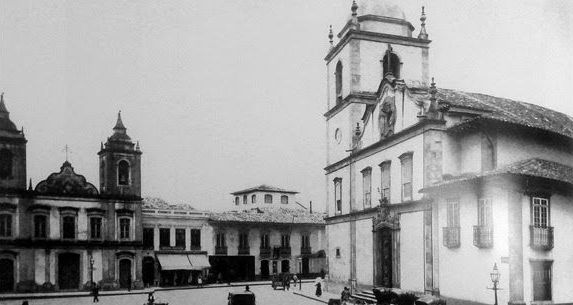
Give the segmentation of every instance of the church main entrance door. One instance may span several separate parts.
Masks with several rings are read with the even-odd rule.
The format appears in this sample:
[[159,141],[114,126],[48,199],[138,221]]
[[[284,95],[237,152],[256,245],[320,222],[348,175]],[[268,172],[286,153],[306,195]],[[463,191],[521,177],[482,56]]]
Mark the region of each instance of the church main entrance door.
[[382,228],[377,230],[376,234],[377,238],[376,243],[377,247],[376,252],[377,250],[376,270],[377,268],[376,277],[376,284],[385,287],[392,287],[393,284],[392,279],[392,230],[389,228]]
[[63,253],[58,255],[58,285],[60,290],[73,289],[79,289],[80,279],[80,255],[75,253]]
[[131,260],[127,259],[121,259],[119,262],[119,283],[121,288],[130,288],[131,282]]

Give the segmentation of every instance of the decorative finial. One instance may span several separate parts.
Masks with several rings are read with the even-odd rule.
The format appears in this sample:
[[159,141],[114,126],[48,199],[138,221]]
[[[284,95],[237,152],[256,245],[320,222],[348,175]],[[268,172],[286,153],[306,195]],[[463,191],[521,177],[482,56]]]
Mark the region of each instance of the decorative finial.
[[103,142],[100,142],[100,150],[103,150],[104,148]]
[[330,25],[328,37],[329,37],[329,42],[332,48],[333,44],[333,39],[334,35],[333,34],[332,25]]
[[140,145],[138,140],[136,143],[136,150],[139,151],[140,149]]
[[421,27],[420,32],[418,36],[419,39],[423,39],[427,40],[428,39],[428,35],[426,31],[425,24],[426,26],[425,20],[426,22],[426,17],[425,13],[424,6],[422,6],[422,13],[420,19],[421,23]]
[[432,80],[429,92],[431,96],[430,100],[436,100],[436,96],[437,90],[435,84],[436,86],[435,80],[434,82],[434,77],[432,77]]
[[350,29],[355,30],[359,30],[359,25],[358,21],[357,14],[358,5],[357,5],[355,0],[353,0],[352,6],[351,7],[352,15],[351,20],[351,24]]
[[352,7],[351,5],[352,16],[356,16],[357,14],[358,5],[357,4],[355,0],[353,0]]
[[33,189],[32,184],[32,180],[30,177],[29,182],[29,184],[28,191],[32,191]]
[[115,127],[112,129],[117,130],[126,130],[126,129],[122,121],[121,114],[121,109],[118,113],[117,120]]

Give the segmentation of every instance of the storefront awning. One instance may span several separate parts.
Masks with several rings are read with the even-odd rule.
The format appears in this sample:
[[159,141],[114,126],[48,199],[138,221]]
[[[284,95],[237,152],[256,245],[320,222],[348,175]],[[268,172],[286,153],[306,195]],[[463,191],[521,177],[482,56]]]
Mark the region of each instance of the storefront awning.
[[156,254],[157,258],[160,264],[163,271],[168,270],[194,270],[186,254]]
[[210,268],[211,266],[208,259],[207,255],[203,254],[189,254],[188,257],[194,271],[195,270],[201,270],[205,268]]

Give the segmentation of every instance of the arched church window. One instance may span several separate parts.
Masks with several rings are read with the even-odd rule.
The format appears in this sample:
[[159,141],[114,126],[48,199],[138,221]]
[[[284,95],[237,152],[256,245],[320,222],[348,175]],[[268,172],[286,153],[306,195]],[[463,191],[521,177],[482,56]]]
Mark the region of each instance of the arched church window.
[[391,72],[394,77],[399,79],[400,77],[400,71],[401,63],[399,58],[395,53],[390,50],[391,51],[387,51],[382,61],[383,71],[383,77],[387,77],[385,76]]
[[339,61],[336,66],[335,75],[336,98],[336,104],[338,104],[342,102],[342,79],[343,67],[341,62]]
[[0,178],[3,179],[8,178],[12,176],[13,159],[13,155],[11,151],[7,149],[1,149],[0,152]]
[[130,167],[129,163],[127,161],[123,160],[118,163],[118,184],[121,185],[129,185]]

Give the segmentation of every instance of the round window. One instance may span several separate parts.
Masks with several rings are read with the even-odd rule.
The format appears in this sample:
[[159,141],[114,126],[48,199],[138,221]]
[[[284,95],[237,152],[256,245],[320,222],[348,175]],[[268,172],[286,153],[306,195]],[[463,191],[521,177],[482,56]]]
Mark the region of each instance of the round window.
[[341,143],[342,134],[340,129],[338,127],[335,131],[335,140],[338,144]]

